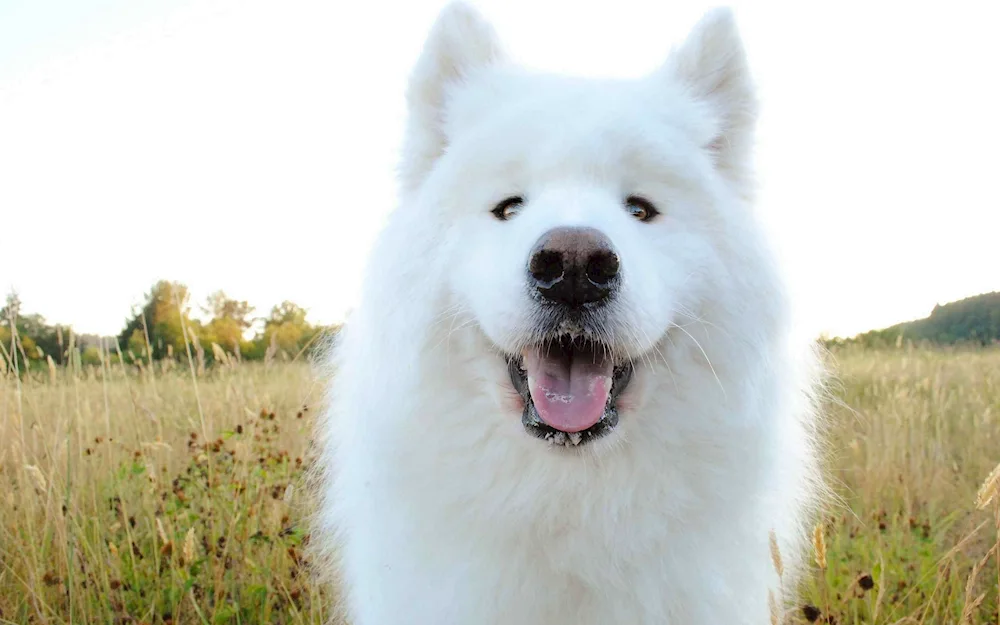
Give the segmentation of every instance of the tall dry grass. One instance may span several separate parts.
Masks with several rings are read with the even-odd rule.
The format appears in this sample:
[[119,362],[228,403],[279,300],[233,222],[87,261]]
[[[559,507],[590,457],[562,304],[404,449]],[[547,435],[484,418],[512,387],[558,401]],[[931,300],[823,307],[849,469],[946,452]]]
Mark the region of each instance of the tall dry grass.
[[[300,523],[309,506],[300,488],[308,450],[310,417],[317,411],[323,385],[303,363],[229,364],[202,370],[194,354],[191,367],[133,369],[110,357],[101,367],[54,368],[22,377],[6,376],[0,385],[0,623],[323,623],[325,599],[308,574],[308,536]],[[977,492],[1000,458],[1000,351],[908,349],[873,351],[846,349],[834,353],[842,385],[828,411],[830,423],[828,468],[841,501],[817,525],[814,569],[803,585],[800,599],[786,610],[779,596],[772,597],[774,622],[878,623],[997,623],[997,498],[977,509]]]
[[816,527],[814,574],[802,587],[802,601],[788,616],[795,621],[855,623],[997,623],[999,567],[995,548],[1000,530],[997,501],[990,501],[982,511],[976,504],[978,489],[1000,460],[1000,349],[934,349],[910,347],[874,351],[847,347],[831,354],[841,383],[826,411],[829,422],[827,471],[839,499]]
[[305,548],[309,538],[299,523],[308,503],[300,488],[310,439],[309,421],[323,388],[306,364],[228,364],[201,372],[192,359],[194,375],[184,367],[132,369],[112,357],[101,367],[56,368],[20,377],[6,376],[0,394],[0,623],[318,623],[323,621],[323,602],[307,571]]

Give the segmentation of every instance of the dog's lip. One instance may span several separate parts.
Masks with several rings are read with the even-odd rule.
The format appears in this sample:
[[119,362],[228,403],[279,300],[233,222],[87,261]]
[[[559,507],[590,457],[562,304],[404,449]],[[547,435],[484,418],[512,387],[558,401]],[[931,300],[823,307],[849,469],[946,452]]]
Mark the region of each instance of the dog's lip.
[[[529,388],[527,373],[524,367],[522,354],[508,354],[504,355],[512,385],[523,401],[522,424],[529,434],[557,445],[566,446],[578,446],[609,434],[617,425],[619,418],[617,404],[617,399],[629,384],[634,370],[630,360],[614,363],[611,387],[602,417],[594,425],[578,432],[565,432],[550,426],[543,421],[536,410]],[[555,337],[549,340],[566,340],[566,337]]]

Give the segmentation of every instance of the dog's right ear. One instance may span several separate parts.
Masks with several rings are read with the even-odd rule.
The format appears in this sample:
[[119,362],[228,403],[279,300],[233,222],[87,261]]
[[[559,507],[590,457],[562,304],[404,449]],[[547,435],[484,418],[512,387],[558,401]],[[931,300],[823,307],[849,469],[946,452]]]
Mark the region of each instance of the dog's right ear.
[[431,29],[421,54],[411,74],[407,91],[408,119],[400,175],[404,190],[409,191],[419,185],[445,150],[448,140],[445,130],[445,114],[449,92],[475,72],[501,61],[503,54],[499,40],[492,26],[471,6],[461,1],[453,1],[441,11]]

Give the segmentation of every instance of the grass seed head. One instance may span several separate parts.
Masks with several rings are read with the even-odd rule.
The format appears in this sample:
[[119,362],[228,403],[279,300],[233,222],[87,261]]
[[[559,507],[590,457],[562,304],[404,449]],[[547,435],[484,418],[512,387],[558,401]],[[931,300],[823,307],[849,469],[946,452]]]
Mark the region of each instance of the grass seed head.
[[185,538],[183,550],[183,556],[186,564],[190,565],[195,559],[195,528],[192,526],[188,531]]
[[825,540],[823,531],[822,524],[816,524],[814,528],[813,539],[813,543],[815,555],[815,560],[820,569],[825,570],[827,565]]
[[36,465],[25,465],[25,471],[31,480],[35,488],[40,495],[47,491],[47,482],[41,470]]
[[166,533],[163,524],[158,516],[155,521],[158,534],[162,543],[166,544],[170,542]]
[[990,473],[986,478],[978,491],[976,501],[976,505],[978,509],[985,509],[993,500],[997,494],[998,488],[1000,488],[1000,464],[998,464]]
[[783,563],[775,532],[772,529],[769,533],[769,541],[770,553],[774,569],[779,578],[783,577]]

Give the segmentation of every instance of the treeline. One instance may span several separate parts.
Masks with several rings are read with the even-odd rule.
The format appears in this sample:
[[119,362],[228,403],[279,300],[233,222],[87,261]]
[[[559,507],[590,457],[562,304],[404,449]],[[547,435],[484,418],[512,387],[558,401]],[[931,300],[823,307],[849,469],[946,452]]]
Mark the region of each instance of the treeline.
[[[74,358],[80,365],[99,364],[109,355],[136,364],[185,359],[189,350],[200,367],[209,366],[218,359],[248,360],[293,359],[309,355],[340,327],[310,324],[305,309],[287,300],[273,307],[266,316],[255,316],[255,310],[247,301],[230,298],[222,290],[212,293],[200,307],[205,320],[195,318],[187,287],[181,283],[163,280],[154,284],[144,297],[144,303],[132,310],[123,329],[116,337],[76,334],[71,326],[47,323],[41,314],[25,312],[17,292],[11,292],[0,310],[0,370],[66,365]],[[849,339],[826,339],[822,342],[829,347],[852,344],[875,348],[912,343],[990,345],[1000,343],[1000,292],[992,292],[937,306],[928,317],[861,334]]]
[[852,343],[872,347],[899,345],[905,342],[945,345],[969,344],[983,346],[997,344],[1000,340],[1000,292],[991,292],[936,306],[928,317],[861,334],[851,339],[834,341],[837,343]]
[[17,292],[8,293],[4,307],[0,311],[0,362],[5,370],[64,365],[75,359],[81,365],[100,364],[107,354],[138,365],[155,361],[186,359],[189,352],[200,367],[209,366],[217,360],[242,360],[296,359],[309,354],[323,343],[323,338],[337,331],[339,327],[315,325],[308,321],[306,310],[290,301],[275,305],[266,316],[254,316],[255,310],[247,301],[230,298],[222,290],[212,293],[200,307],[206,321],[194,317],[188,289],[181,283],[163,280],[155,283],[145,295],[143,304],[133,309],[122,331],[115,338],[75,333],[70,325],[49,325],[41,314],[24,312]]

